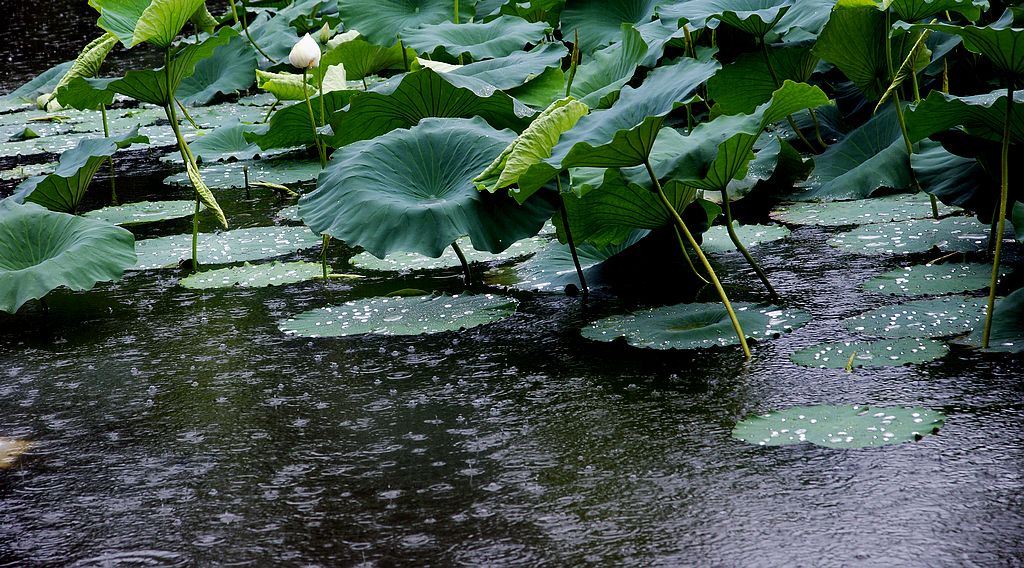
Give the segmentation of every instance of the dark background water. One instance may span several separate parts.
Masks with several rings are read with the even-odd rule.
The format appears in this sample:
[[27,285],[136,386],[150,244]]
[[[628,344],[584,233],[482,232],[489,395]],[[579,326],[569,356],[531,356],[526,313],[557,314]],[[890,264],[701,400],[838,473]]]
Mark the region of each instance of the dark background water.
[[[1016,566],[1024,555],[1024,408],[1020,357],[990,357],[961,351],[932,364],[852,373],[803,369],[787,359],[799,347],[847,337],[837,320],[894,299],[861,293],[860,282],[908,261],[838,255],[825,242],[831,231],[802,227],[790,239],[758,247],[756,254],[789,304],[810,311],[816,320],[794,333],[754,347],[754,361],[745,365],[736,349],[704,353],[651,352],[587,342],[576,331],[583,322],[622,307],[613,296],[599,295],[586,303],[558,295],[520,295],[520,311],[509,320],[463,332],[413,338],[362,337],[314,340],[284,337],[276,322],[306,309],[408,287],[458,289],[456,270],[430,278],[373,276],[351,285],[310,283],[262,290],[192,291],[178,287],[176,271],[139,272],[88,293],[55,292],[46,315],[35,301],[14,316],[0,314],[0,436],[27,437],[37,444],[18,469],[0,472],[0,565],[481,565]],[[736,420],[753,413],[796,404],[922,405],[948,414],[944,430],[917,443],[867,450],[748,446],[729,437]],[[3,2],[7,19],[0,55],[8,88],[49,65],[72,56],[92,31],[86,3],[67,3],[87,22],[74,24]],[[153,153],[118,162],[122,199],[189,197],[160,183],[165,172]],[[278,204],[269,194],[220,193],[234,226],[265,224]],[[718,257],[734,298],[761,299],[756,280],[736,254]],[[22,31],[45,26],[54,35],[41,53]],[[144,236],[188,231],[188,220],[145,228]],[[336,246],[332,262],[340,271],[350,251]],[[639,297],[656,302],[641,283]],[[314,250],[294,256],[313,261]]]

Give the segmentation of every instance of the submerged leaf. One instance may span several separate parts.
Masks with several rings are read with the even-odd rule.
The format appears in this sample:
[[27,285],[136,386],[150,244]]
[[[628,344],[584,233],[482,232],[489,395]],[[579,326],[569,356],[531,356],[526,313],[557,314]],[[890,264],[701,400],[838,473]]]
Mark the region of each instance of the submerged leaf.
[[[784,226],[776,225],[740,225],[736,222],[735,230],[741,242],[749,249],[763,243],[780,240],[789,236],[790,230]],[[706,253],[718,253],[731,252],[736,250],[735,246],[728,234],[726,227],[722,225],[716,225],[703,234],[702,250]]]
[[[839,226],[899,222],[916,219],[927,219],[932,217],[931,203],[926,194],[919,193],[901,193],[866,199],[846,201],[806,202],[781,205],[770,213],[772,219],[792,225]],[[940,206],[940,215],[944,216],[957,212],[954,208]]]

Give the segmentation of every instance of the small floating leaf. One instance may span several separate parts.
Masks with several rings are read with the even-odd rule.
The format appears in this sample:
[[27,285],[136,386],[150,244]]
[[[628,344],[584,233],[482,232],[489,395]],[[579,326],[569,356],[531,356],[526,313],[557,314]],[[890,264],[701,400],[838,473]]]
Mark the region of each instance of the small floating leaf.
[[[780,240],[789,236],[791,231],[787,227],[776,225],[736,225],[734,229],[740,240],[748,249],[762,243]],[[702,250],[706,253],[719,253],[735,251],[736,249],[728,234],[726,227],[722,224],[711,228],[703,234]]]
[[111,206],[83,213],[83,217],[101,220],[115,225],[128,226],[155,222],[183,217],[193,214],[195,210],[195,202],[190,200],[169,200],[154,202],[145,201],[115,206]]
[[941,413],[923,408],[882,408],[863,405],[843,406],[822,405],[791,408],[750,417],[738,423],[731,434],[734,438],[752,444],[764,446],[779,446],[806,443],[833,448],[860,448],[890,445],[919,440],[924,436],[935,433],[944,425],[945,416]]
[[[984,289],[990,284],[991,266],[983,264],[950,264],[930,265],[926,264],[905,267],[882,274],[867,281],[863,286],[864,291],[898,295],[936,295],[966,292]],[[1002,266],[1004,274],[1012,272],[1012,267]]]
[[351,301],[341,305],[312,310],[280,323],[280,328],[283,332],[304,337],[336,337],[366,334],[393,335],[417,335],[464,329],[498,321],[511,315],[516,311],[517,301],[509,297],[488,294],[480,295],[389,297],[380,297]]
[[983,323],[986,303],[985,298],[976,298],[961,296],[950,296],[938,298],[912,301],[892,306],[884,306],[844,320],[845,327],[852,332],[878,337],[893,338],[905,337],[914,338],[940,338],[967,334]]
[[940,341],[928,339],[901,338],[883,340],[872,342],[837,342],[816,345],[799,350],[791,356],[791,360],[798,365],[814,368],[825,368],[844,369],[849,365],[851,368],[900,366],[927,362],[943,357],[948,351],[948,347]]
[[[251,288],[284,285],[323,277],[323,268],[321,264],[301,261],[291,262],[274,262],[266,264],[252,265],[248,263],[238,267],[229,267],[196,273],[182,279],[179,284],[185,288],[196,289],[228,288],[237,286]],[[328,267],[328,277],[338,277],[342,275],[332,274],[332,270]],[[352,275],[343,275],[351,278],[359,278]]]
[[[305,227],[256,227],[213,234],[201,233],[198,240],[198,255],[201,263],[223,264],[265,259],[291,253],[295,251],[320,245],[323,239]],[[181,259],[191,259],[191,233],[136,241],[138,260],[134,270],[176,267]]]
[[[904,221],[915,219],[926,219],[932,217],[930,200],[925,193],[908,194],[904,193],[875,198],[846,201],[813,202],[795,203],[781,206],[771,213],[771,219],[793,225],[808,225],[837,226]],[[940,204],[940,214],[945,215],[956,210]]]
[[972,218],[964,217],[951,217],[939,220],[924,219],[893,223],[864,225],[853,230],[835,236],[827,241],[830,245],[845,252],[874,255],[889,254],[907,254],[925,252],[936,246],[944,251],[966,252],[983,250],[988,239],[989,227]]

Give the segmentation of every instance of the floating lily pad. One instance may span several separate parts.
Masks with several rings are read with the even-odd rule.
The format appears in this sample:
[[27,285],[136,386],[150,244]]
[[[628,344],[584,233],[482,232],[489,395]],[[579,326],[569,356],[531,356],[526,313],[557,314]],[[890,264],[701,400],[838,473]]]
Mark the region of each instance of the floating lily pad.
[[[253,288],[291,284],[323,277],[323,268],[321,264],[301,261],[293,262],[274,262],[267,264],[253,265],[247,263],[238,267],[230,267],[196,273],[182,279],[179,284],[185,288],[196,289],[227,288],[236,286]],[[332,275],[332,269],[328,267],[329,278],[349,275]]]
[[[993,312],[990,340],[988,350],[993,351],[1018,353],[1024,351],[1024,289],[1020,289],[1003,298],[997,299]],[[983,325],[978,325],[968,339],[969,343],[981,347],[983,338]]]
[[[719,303],[695,303],[654,308],[623,315],[612,316],[597,321],[580,330],[583,336],[593,340],[609,342],[623,337],[628,344],[636,347],[654,349],[696,349],[725,346],[738,344],[738,340],[725,308]],[[810,321],[810,315],[801,309],[785,310],[777,307],[735,302],[733,306],[742,327],[750,339],[762,339],[771,338],[800,327]]]
[[782,446],[807,442],[815,445],[833,448],[860,448],[890,445],[919,440],[924,436],[935,433],[944,425],[945,415],[923,408],[880,408],[863,405],[843,406],[830,406],[822,405],[791,408],[750,417],[738,423],[732,433],[734,438],[752,444],[764,446]]
[[[937,295],[966,292],[984,289],[989,286],[992,270],[990,265],[982,264],[949,264],[929,265],[925,264],[905,267],[882,274],[867,281],[863,286],[864,291],[898,295]],[[1002,266],[1004,275],[1012,272],[1012,267]]]
[[[250,182],[259,181],[281,184],[289,184],[315,180],[321,169],[318,160],[273,159],[269,160],[241,161],[229,163],[220,163],[201,168],[200,172],[208,187],[212,189],[221,189],[244,188],[245,184],[244,168],[248,167],[248,178]],[[170,185],[185,187],[191,187],[191,183],[185,172],[165,178],[164,182]]]
[[791,356],[791,360],[798,365],[814,368],[831,368],[835,369],[869,367],[891,367],[928,362],[943,357],[948,351],[948,347],[940,341],[928,339],[906,338],[880,340],[873,342],[840,342],[821,344],[799,350]]
[[380,297],[351,301],[341,305],[312,310],[280,323],[280,328],[284,333],[307,337],[337,337],[367,334],[390,335],[417,335],[465,329],[505,319],[515,312],[518,301],[509,297],[488,294],[484,295],[428,296],[410,296]]
[[81,216],[101,220],[115,225],[129,226],[185,217],[193,214],[195,210],[195,201],[187,200],[171,200],[154,202],[145,201],[104,208],[86,212]]
[[[882,197],[849,201],[812,202],[796,203],[781,206],[770,213],[771,219],[793,225],[809,225],[832,226],[858,225],[907,221],[914,219],[927,219],[932,217],[931,201],[926,194],[919,192],[911,194],[895,194]],[[939,203],[939,215],[947,215],[958,210]]]
[[43,162],[45,163],[28,164],[19,166],[6,170],[0,171],[0,180],[19,180],[38,175],[46,175],[54,172],[57,166],[57,162]]
[[[201,264],[223,264],[266,259],[291,253],[301,249],[321,245],[321,238],[305,227],[257,227],[229,231],[221,233],[201,233],[198,240],[198,256]],[[133,269],[138,270],[176,267],[181,259],[191,259],[191,234],[182,234],[144,240],[135,242],[138,261]]]
[[986,299],[961,296],[949,296],[938,298],[912,301],[892,306],[884,306],[844,320],[845,327],[850,331],[876,337],[893,338],[909,337],[914,338],[940,338],[967,334],[984,323]]
[[[779,225],[736,225],[735,230],[741,242],[749,249],[759,244],[783,239],[792,232],[787,228]],[[706,253],[721,253],[735,251],[736,249],[724,225],[718,225],[711,228],[703,234],[702,250]]]
[[[365,270],[406,272],[417,270],[431,270],[461,267],[461,262],[450,246],[436,259],[416,253],[394,253],[380,259],[367,252],[356,255],[349,262],[354,266]],[[474,250],[469,237],[462,237],[456,241],[464,253],[468,262],[485,262],[489,263],[504,262],[532,254],[542,249],[550,240],[544,237],[537,236],[515,242],[508,249],[496,254]]]
[[300,222],[301,218],[298,212],[298,205],[294,205],[283,208],[277,212],[276,217],[283,220],[296,222]]
[[925,252],[936,246],[944,251],[967,252],[984,250],[988,237],[989,227],[970,217],[951,217],[939,220],[924,219],[892,223],[864,225],[848,232],[842,233],[828,240],[830,245],[845,252],[874,255],[879,254],[908,254]]
[[30,441],[12,438],[0,437],[0,470],[8,469],[15,465],[19,457],[27,451],[31,446]]

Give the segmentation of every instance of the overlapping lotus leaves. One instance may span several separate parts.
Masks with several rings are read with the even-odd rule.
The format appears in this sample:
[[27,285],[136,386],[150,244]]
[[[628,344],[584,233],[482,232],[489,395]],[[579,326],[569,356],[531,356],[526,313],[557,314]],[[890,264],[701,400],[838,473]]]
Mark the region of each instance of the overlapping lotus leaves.
[[637,29],[631,25],[624,24],[622,40],[594,53],[586,62],[578,67],[569,93],[592,108],[607,108],[614,102],[620,89],[632,78],[641,62],[647,54],[648,46]]
[[502,90],[507,90],[521,86],[539,76],[549,69],[556,70],[560,73],[561,60],[569,53],[562,43],[546,43],[527,51],[519,51],[504,57],[480,61],[459,67],[449,73],[451,74],[476,78]]
[[[366,2],[362,0],[339,0],[338,7],[345,28],[357,30],[373,44],[389,46],[394,44],[399,37],[405,37],[409,30],[424,24],[436,24],[452,20],[454,16],[453,3],[449,0],[380,0],[373,2]],[[472,3],[464,2],[460,8],[459,17],[460,23],[468,22],[474,15]]]
[[[842,226],[906,221],[916,219],[926,219],[933,217],[930,202],[926,194],[920,192],[895,194],[861,200],[792,203],[779,206],[770,215],[774,220],[793,225]],[[955,212],[955,209],[940,205],[940,215],[944,216]]]
[[[567,245],[551,241],[545,248],[523,263],[508,269],[489,272],[486,278],[488,282],[500,282],[520,289],[553,292],[560,292],[568,285],[580,286],[579,279],[570,249]],[[581,243],[575,249],[588,286],[592,289],[602,284],[602,263],[608,260],[641,240],[650,231],[634,230],[621,244],[598,247],[588,243]]]
[[37,75],[32,79],[11,92],[0,97],[0,112],[6,112],[30,104],[34,104],[40,95],[51,93],[74,62],[73,60],[58,64]]
[[[597,321],[583,328],[580,333],[588,339],[609,342],[622,337],[631,346],[650,349],[699,349],[735,345],[739,342],[725,308],[720,304],[703,304],[697,303],[654,308],[623,315],[611,316]],[[733,303],[737,318],[750,339],[768,339],[803,326],[811,319],[806,311],[796,309],[788,310],[772,306],[743,303]]]
[[479,295],[396,296],[371,298],[351,301],[341,305],[312,310],[281,322],[279,326],[283,333],[304,337],[341,337],[368,334],[395,336],[420,335],[467,329],[499,321],[515,313],[518,302],[513,298],[499,295],[483,294]]
[[72,213],[76,211],[93,177],[107,159],[119,149],[127,147],[134,143],[149,143],[148,137],[138,135],[138,127],[117,138],[93,138],[82,140],[76,147],[61,154],[57,168],[51,174],[34,177],[20,183],[11,199],[20,202],[31,202],[40,204],[52,210]]
[[676,3],[672,6],[658,9],[662,18],[686,19],[696,27],[717,27],[718,21],[726,23],[756,37],[762,37],[771,31],[793,5],[800,3],[790,0],[691,0]]
[[[353,266],[364,270],[405,272],[456,268],[461,266],[461,261],[449,246],[439,257],[428,257],[421,254],[409,252],[390,254],[382,259],[365,252],[353,256],[349,261]],[[548,237],[536,236],[517,241],[500,253],[481,252],[475,249],[467,236],[456,240],[469,263],[500,263],[522,258],[540,251],[551,241]]]
[[165,48],[170,47],[182,28],[196,11],[203,4],[205,0],[89,0],[89,5],[101,13],[96,25],[115,35],[126,47],[130,48],[144,42],[149,42],[159,47]]
[[861,448],[891,445],[920,440],[927,435],[936,433],[944,425],[945,415],[923,408],[884,408],[858,405],[848,406],[814,406],[796,407],[750,417],[738,423],[731,434],[735,439],[762,446],[780,446],[807,443],[830,448]]
[[919,142],[919,148],[910,158],[915,177],[924,192],[930,193],[943,203],[975,211],[993,211],[993,204],[999,197],[998,181],[990,178],[977,159],[959,156],[946,150],[941,143],[926,139]]
[[936,220],[925,219],[891,223],[865,225],[841,234],[829,239],[828,244],[845,252],[873,255],[880,254],[907,254],[925,252],[936,246],[943,251],[960,252],[969,252],[983,250],[988,239],[989,227],[970,217],[949,217],[944,219]]
[[[216,233],[199,233],[197,252],[200,261],[206,264],[225,264],[266,259],[292,253],[299,250],[321,245],[322,239],[305,227],[256,227]],[[181,234],[142,240],[135,243],[138,260],[133,269],[140,270],[177,267],[181,259],[191,259],[192,234]]]
[[234,94],[248,89],[254,82],[254,73],[257,68],[257,58],[255,50],[243,36],[235,36],[227,44],[216,47],[210,56],[199,61],[195,66],[193,73],[182,80],[175,93],[177,98],[184,104],[202,105],[209,104],[216,96]]
[[[991,330],[988,351],[1019,353],[1024,351],[1024,289],[1020,289],[997,301],[993,313]],[[982,345],[983,326],[978,326],[967,340],[976,347]]]
[[[740,240],[749,249],[763,243],[780,240],[790,235],[790,230],[784,226],[776,225],[740,225],[736,223],[734,229]],[[735,251],[735,246],[730,238],[724,225],[718,225],[711,228],[703,234],[702,249],[705,253],[721,253]]]
[[[265,157],[280,151],[262,151],[258,145],[245,139],[245,134],[253,132],[259,129],[258,125],[243,124],[236,121],[222,125],[190,142],[189,146],[198,161],[206,163],[235,160],[249,160],[261,155]],[[172,154],[176,159],[178,154]]]
[[[245,188],[245,170],[248,169],[248,182],[259,181],[284,185],[315,180],[320,171],[319,160],[276,158],[275,159],[244,161],[214,164],[202,168],[200,172],[207,187],[215,189]],[[192,182],[186,173],[179,173],[164,179],[165,184],[180,186],[191,186]]]
[[0,234],[5,235],[0,241],[0,311],[14,313],[28,300],[41,298],[54,289],[64,286],[76,292],[91,289],[96,283],[121,279],[124,270],[135,264],[134,239],[129,231],[103,222],[51,211],[34,204],[18,204],[9,199],[0,201]]
[[[266,125],[255,126],[243,133],[244,140],[255,143],[263,150],[311,145],[314,143],[308,108],[305,100],[277,110]],[[336,91],[324,93],[323,97],[311,97],[311,104],[316,111],[314,118],[319,123],[319,110],[322,104],[327,117],[347,106],[356,91]]]
[[962,296],[946,296],[940,298],[917,300],[891,306],[884,306],[844,320],[843,324],[848,330],[864,335],[881,338],[941,338],[965,335],[983,324],[985,311],[986,299]]
[[416,252],[436,258],[458,238],[469,235],[475,249],[500,253],[518,240],[536,234],[554,209],[549,199],[540,195],[520,206],[505,194],[494,195],[476,190],[471,180],[490,163],[513,138],[512,132],[494,130],[481,118],[467,119],[425,119],[409,130],[394,130],[384,135],[339,149],[318,181],[318,189],[300,200],[300,213],[304,221],[317,232],[328,234],[382,258],[394,252]]
[[[240,287],[253,288],[284,285],[301,282],[323,277],[323,268],[322,264],[301,261],[291,262],[275,262],[255,265],[247,263],[237,267],[230,267],[194,273],[178,282],[183,287],[193,289],[210,289]],[[327,267],[328,274],[331,278],[332,269]]]
[[906,22],[917,22],[945,12],[955,12],[960,14],[971,21],[978,21],[983,9],[988,7],[988,1],[982,0],[881,0],[882,6],[893,11],[900,19]]
[[840,342],[819,344],[799,350],[791,356],[791,360],[798,365],[813,368],[826,368],[837,369],[871,367],[893,367],[930,362],[946,355],[950,350],[942,341],[930,339],[906,338],[900,338],[866,342]]
[[[708,95],[715,102],[716,108],[721,114],[750,114],[760,105],[770,100],[777,87],[762,54],[756,53],[745,53],[716,73],[707,83]],[[809,79],[818,61],[807,44],[796,44],[783,47],[774,47],[769,50],[769,55],[779,81],[791,80],[797,82],[803,82]]]
[[561,15],[561,25],[562,37],[569,41],[573,41],[578,31],[582,51],[588,54],[622,39],[622,24],[638,25],[650,21],[655,12],[656,6],[661,3],[657,0],[567,0]]
[[108,54],[118,42],[117,37],[108,32],[89,43],[80,53],[73,62],[71,66],[48,95],[42,95],[37,101],[39,108],[48,108],[50,101],[54,98],[61,87],[78,77],[93,77],[97,75],[100,67]]
[[570,167],[627,167],[641,164],[651,151],[658,133],[667,115],[690,98],[698,86],[708,79],[720,67],[716,61],[703,62],[686,58],[674,64],[658,68],[649,74],[643,84],[637,88],[627,86],[622,89],[618,101],[609,109],[593,111],[578,122],[574,128],[563,135],[553,150],[550,158],[533,166],[519,177],[520,190],[529,192],[540,188],[563,169]]
[[[921,103],[906,113],[908,134],[914,142],[956,126],[963,126],[970,134],[994,141],[1001,141],[1006,115],[1006,90],[1002,89],[987,94],[965,97],[959,97],[933,90]],[[1014,93],[1014,111],[1011,116],[1010,127],[1011,142],[1015,144],[1024,144],[1024,90],[1019,90]],[[1024,44],[1020,49],[1024,53]]]
[[521,18],[504,15],[485,23],[473,23],[457,24],[449,21],[426,25],[406,31],[402,37],[406,44],[421,53],[432,54],[438,48],[442,49],[450,56],[456,58],[466,54],[474,60],[503,57],[523,49],[528,44],[539,44],[548,29],[546,22],[528,22]]
[[1003,76],[1018,78],[1024,75],[1024,57],[1020,57],[1024,50],[1024,29],[1011,27],[1014,14],[1009,8],[997,22],[985,27],[955,25],[938,23],[916,24],[909,27],[917,29],[928,29],[959,36],[963,39],[964,45],[970,51],[981,54],[989,60]]
[[353,96],[348,107],[329,116],[329,121],[335,134],[327,140],[329,144],[338,148],[359,140],[365,140],[382,135],[397,128],[410,128],[426,117],[483,118],[495,129],[509,128],[519,133],[526,128],[535,112],[506,94],[478,79],[448,74],[443,75],[426,68],[393,78],[376,86],[370,91]]
[[401,44],[396,41],[391,47],[377,46],[360,36],[330,47],[324,52],[320,62],[321,67],[342,65],[349,80],[358,80],[384,71],[405,70],[407,64],[411,69],[416,67],[416,52],[411,48],[406,48],[404,54]]
[[129,226],[149,223],[185,217],[194,213],[195,207],[195,202],[190,200],[170,200],[153,202],[145,201],[107,207],[82,213],[83,217],[99,220],[112,224],[122,226]]
[[[925,264],[910,266],[893,270],[872,278],[863,284],[864,291],[896,295],[937,295],[967,292],[981,290],[989,286],[992,270],[990,265],[982,264]],[[1003,275],[1013,272],[1011,267],[1001,266]]]

